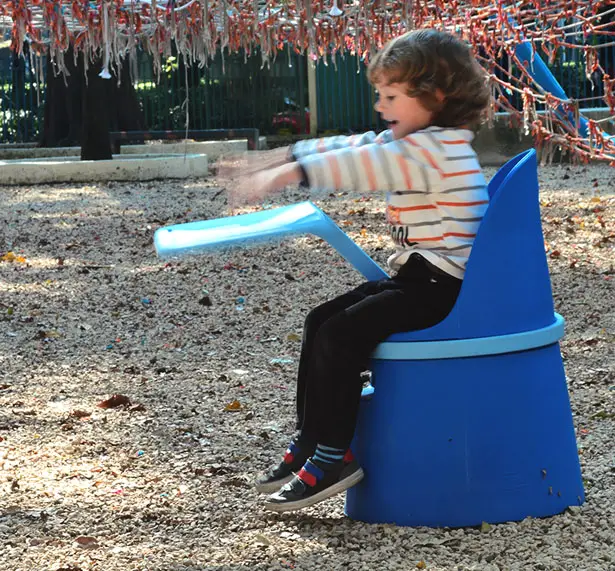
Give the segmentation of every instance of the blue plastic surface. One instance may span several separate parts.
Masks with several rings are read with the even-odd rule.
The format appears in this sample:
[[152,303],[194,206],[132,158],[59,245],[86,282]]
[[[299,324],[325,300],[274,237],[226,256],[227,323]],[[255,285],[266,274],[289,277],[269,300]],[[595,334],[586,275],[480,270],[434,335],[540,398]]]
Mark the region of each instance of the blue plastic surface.
[[492,523],[553,515],[585,501],[570,407],[559,345],[555,343],[543,348],[503,355],[441,360],[413,361],[372,360],[373,398],[361,402],[358,424],[352,448],[365,473],[363,481],[348,491],[345,511],[349,517],[371,523],[394,523],[398,525],[448,527],[479,525],[484,521]]
[[441,322],[431,328],[389,336],[388,342],[398,341],[459,339],[498,336],[544,328],[553,323],[554,310],[540,215],[536,154],[534,150],[529,150],[505,165],[490,186],[491,201],[477,234],[469,260],[460,294],[452,312]]
[[449,359],[453,358],[503,354],[527,350],[553,344],[563,337],[565,322],[561,315],[555,314],[553,323],[545,328],[500,336],[476,338],[434,341],[386,342],[380,343],[372,355],[373,359],[404,360]]
[[307,201],[293,205],[230,217],[181,224],[160,228],[155,232],[154,243],[159,257],[168,257],[215,252],[221,248],[237,246],[243,247],[302,234],[313,234],[322,238],[333,247],[368,280],[377,280],[387,278],[387,273],[355,243],[323,212],[311,202]]

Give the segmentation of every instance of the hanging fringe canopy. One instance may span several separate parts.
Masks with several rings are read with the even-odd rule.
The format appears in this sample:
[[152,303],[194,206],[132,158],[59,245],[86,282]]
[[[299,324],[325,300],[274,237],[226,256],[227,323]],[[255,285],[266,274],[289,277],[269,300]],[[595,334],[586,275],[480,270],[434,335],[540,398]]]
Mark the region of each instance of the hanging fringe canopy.
[[[538,85],[532,74],[533,61],[519,60],[516,47],[525,40],[531,44],[532,60],[539,54],[552,64],[562,48],[582,54],[586,77],[601,82],[602,88],[594,107],[607,106],[613,114],[615,107],[614,82],[598,57],[599,50],[614,45],[615,25],[611,23],[611,15],[615,16],[615,0],[523,0],[506,5],[490,0],[315,0],[2,0],[0,7],[0,32],[10,32],[12,49],[21,54],[25,43],[29,44],[31,57],[50,54],[57,69],[64,70],[64,55],[71,44],[76,54],[84,52],[90,60],[103,57],[102,77],[110,77],[109,69],[120,67],[124,58],[140,46],[152,55],[155,71],[160,74],[164,60],[171,55],[173,45],[186,62],[205,66],[218,51],[232,53],[243,50],[247,58],[257,48],[265,64],[281,50],[288,49],[325,62],[337,53],[355,55],[364,62],[390,39],[412,28],[431,27],[453,31],[468,40],[488,75],[493,92],[490,119],[498,111],[509,111],[511,124],[532,133],[538,146],[573,152],[581,161],[596,157],[615,162],[615,147],[596,121],[588,121],[580,128],[579,101],[556,95]],[[522,108],[513,104],[515,94]]]

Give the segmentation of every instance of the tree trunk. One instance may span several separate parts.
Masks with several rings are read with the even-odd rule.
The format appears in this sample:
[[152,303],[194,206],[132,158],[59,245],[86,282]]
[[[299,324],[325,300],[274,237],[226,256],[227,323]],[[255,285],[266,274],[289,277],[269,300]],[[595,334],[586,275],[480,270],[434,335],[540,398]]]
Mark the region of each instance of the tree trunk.
[[91,65],[87,72],[87,83],[82,80],[81,87],[82,118],[81,131],[81,160],[108,160],[112,159],[111,141],[109,136],[111,112],[110,107],[116,96],[113,89],[118,83],[112,79],[103,79],[99,76],[101,65]]
[[57,147],[79,145],[81,118],[81,91],[79,82],[80,72],[78,67],[74,65],[72,52],[72,48],[66,55],[65,62],[69,75],[55,74],[50,57],[47,57],[46,74],[46,86],[42,136],[40,142],[41,147]]
[[143,115],[131,80],[127,60],[122,67],[120,85],[114,71],[111,79],[103,79],[98,76],[103,66],[100,60],[90,63],[87,74],[87,83],[83,63],[83,54],[79,54],[76,66],[71,47],[64,56],[69,75],[65,77],[61,73],[55,77],[49,55],[47,61],[47,82],[43,129],[40,143],[41,147],[52,147],[81,145],[81,160],[103,160],[112,158],[111,141],[108,133],[112,130],[121,130],[128,131],[145,129]]

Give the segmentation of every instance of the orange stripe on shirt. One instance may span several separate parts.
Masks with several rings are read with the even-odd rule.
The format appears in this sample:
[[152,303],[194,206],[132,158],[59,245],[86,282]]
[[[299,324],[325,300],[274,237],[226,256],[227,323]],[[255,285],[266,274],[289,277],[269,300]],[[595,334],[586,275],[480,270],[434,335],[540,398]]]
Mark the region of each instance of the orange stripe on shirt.
[[476,234],[467,234],[448,232],[450,233],[444,233],[443,235],[425,238],[416,238],[408,237],[406,241],[409,242],[417,242],[438,241],[442,241],[446,237],[457,237],[472,238],[476,236]]
[[471,238],[476,237],[476,233],[463,233],[451,232],[447,232],[442,235],[445,237],[452,237]]
[[446,140],[442,140],[438,139],[440,143],[447,145],[455,145],[466,144],[469,142],[465,140],[454,140],[450,141]]
[[326,146],[324,140],[322,138],[318,140],[317,147],[317,152],[322,153],[326,152]]
[[336,190],[341,189],[342,185],[341,173],[339,164],[336,156],[331,154],[327,156],[327,161],[332,175],[334,187]]
[[416,238],[408,237],[405,241],[407,242],[405,243],[414,242],[424,242],[435,241],[439,241],[443,240],[443,236],[435,236],[437,237],[421,238]]
[[404,178],[405,188],[412,189],[412,179],[408,165],[407,161],[401,155],[397,155],[397,160],[398,166]]
[[477,174],[481,172],[479,169],[474,169],[476,170],[462,171],[451,173],[445,173],[441,171],[441,174],[443,178],[449,178],[459,176],[463,176],[473,174]]
[[438,171],[441,175],[443,173],[440,167],[434,159],[430,152],[428,150],[417,143],[409,136],[407,136],[403,139],[405,140],[415,147],[418,147],[427,160],[431,167]]
[[375,191],[378,185],[374,171],[369,151],[368,149],[363,149],[360,151],[360,155],[367,177],[370,191]]
[[390,206],[389,204],[388,208],[397,212],[403,212],[420,210],[435,209],[436,209],[436,205],[420,205],[408,207],[398,207]]
[[488,204],[490,202],[487,200],[482,200],[484,201],[464,202],[437,202],[435,203],[439,206],[449,206],[458,207],[456,206],[462,207],[480,205],[484,204]]

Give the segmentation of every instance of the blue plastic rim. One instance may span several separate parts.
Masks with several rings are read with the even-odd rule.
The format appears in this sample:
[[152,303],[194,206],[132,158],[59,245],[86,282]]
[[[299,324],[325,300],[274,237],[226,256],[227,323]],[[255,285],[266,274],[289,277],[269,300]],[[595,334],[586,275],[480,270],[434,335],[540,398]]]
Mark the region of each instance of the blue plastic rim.
[[423,360],[446,359],[510,353],[528,350],[546,346],[555,343],[564,336],[565,320],[561,315],[554,313],[555,321],[547,327],[535,330],[505,335],[489,337],[435,341],[384,342],[379,345],[371,356],[372,359],[389,360]]

